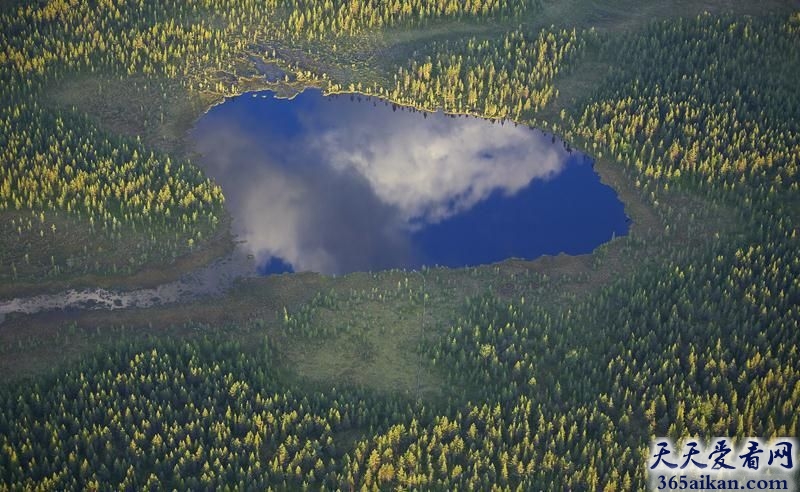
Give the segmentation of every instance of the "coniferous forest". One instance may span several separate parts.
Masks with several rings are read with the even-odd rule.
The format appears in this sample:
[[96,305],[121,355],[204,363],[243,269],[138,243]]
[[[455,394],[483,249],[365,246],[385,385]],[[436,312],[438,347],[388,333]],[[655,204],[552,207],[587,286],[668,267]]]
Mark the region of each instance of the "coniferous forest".
[[[51,0],[3,3],[0,15],[0,299],[97,284],[130,289],[146,284],[149,273],[217,251],[229,225],[222,188],[204,173],[182,141],[191,123],[210,106],[247,91],[266,88],[288,96],[305,87],[382,99],[414,111],[447,113],[538,128],[595,158],[595,169],[619,194],[633,223],[630,232],[581,257],[556,257],[458,269],[393,270],[332,277],[302,273],[244,280],[223,297],[159,308],[7,315],[0,328],[0,490],[646,490],[651,438],[798,437],[800,397],[800,11],[792,2],[606,2],[539,0],[209,0],[185,2]],[[278,69],[282,77],[264,77],[264,65]]]

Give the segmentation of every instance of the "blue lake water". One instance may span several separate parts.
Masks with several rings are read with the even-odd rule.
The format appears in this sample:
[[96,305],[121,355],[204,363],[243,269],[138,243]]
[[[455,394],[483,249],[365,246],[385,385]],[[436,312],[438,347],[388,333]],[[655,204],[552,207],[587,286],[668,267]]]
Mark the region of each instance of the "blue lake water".
[[587,155],[567,150],[560,140],[523,126],[468,117],[454,117],[440,113],[427,114],[363,96],[323,96],[319,90],[307,90],[290,100],[274,98],[271,92],[247,93],[214,107],[198,121],[190,136],[195,150],[201,155],[200,163],[222,187],[233,222],[233,230],[244,242],[242,247],[255,256],[260,272],[314,271],[328,274],[440,265],[454,267],[492,263],[513,257],[531,259],[544,255],[588,253],[614,236],[626,235],[629,222],[613,189],[601,183]]

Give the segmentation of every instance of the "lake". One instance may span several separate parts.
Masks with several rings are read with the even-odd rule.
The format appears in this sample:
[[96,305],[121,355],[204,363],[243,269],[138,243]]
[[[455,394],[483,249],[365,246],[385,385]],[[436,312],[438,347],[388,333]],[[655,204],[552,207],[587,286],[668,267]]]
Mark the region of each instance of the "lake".
[[293,271],[313,271],[328,274],[440,265],[454,267],[494,263],[511,257],[531,259],[544,255],[588,253],[614,237],[626,234],[630,223],[614,190],[600,182],[589,157],[576,151],[569,151],[561,140],[521,125],[402,108],[379,99],[353,95],[325,96],[318,90],[308,89],[290,100],[277,98],[270,92],[248,93],[211,108],[197,123],[189,138],[205,171],[221,185],[236,233],[246,251],[254,256],[260,274]]

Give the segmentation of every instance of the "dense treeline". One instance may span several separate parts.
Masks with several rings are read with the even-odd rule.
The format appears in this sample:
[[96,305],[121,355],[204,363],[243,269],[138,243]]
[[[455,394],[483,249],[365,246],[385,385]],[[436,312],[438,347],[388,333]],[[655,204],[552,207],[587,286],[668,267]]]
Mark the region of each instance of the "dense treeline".
[[[452,417],[442,417],[428,429],[401,425],[375,440],[362,442],[363,455],[384,457],[372,468],[385,471],[365,478],[366,484],[385,482],[388,476],[404,487],[416,485],[450,488],[487,488],[491,485],[599,490],[642,490],[647,482],[643,462],[650,436],[795,436],[800,430],[800,419],[794,410],[800,402],[800,362],[797,349],[800,289],[796,281],[800,262],[784,266],[779,258],[788,251],[771,252],[752,248],[714,257],[699,266],[670,265],[645,270],[602,291],[599,295],[552,316],[540,306],[526,306],[524,299],[507,305],[490,296],[469,301],[464,318],[455,323],[439,343],[427,349],[432,362],[445,368],[456,382],[478,386],[486,405],[469,405]],[[750,298],[755,285],[777,293],[768,300]]]
[[[738,233],[707,238],[702,249],[690,246],[660,253],[658,270],[642,271],[627,281],[621,292],[608,291],[589,314],[589,319],[606,319],[596,343],[614,357],[607,376],[619,388],[630,382],[640,385],[630,400],[647,402],[644,417],[652,433],[664,435],[798,435],[798,420],[790,411],[798,396],[797,330],[800,319],[797,277],[800,263],[794,202],[800,153],[797,109],[800,105],[794,81],[800,71],[798,17],[760,19],[704,16],[653,25],[643,33],[605,40],[606,56],[615,61],[616,70],[595,94],[578,104],[577,117],[566,116],[565,130],[587,146],[628,165],[629,174],[669,225],[680,221],[681,212],[661,203],[677,195],[697,193],[730,209],[739,225]],[[637,350],[658,347],[667,352],[655,358],[636,357]]]
[[798,158],[800,154],[800,129],[797,117],[800,106],[795,84],[800,58],[798,51],[799,15],[772,21],[705,16],[696,19],[657,24],[640,35],[609,41],[605,47],[609,51],[626,54],[625,62],[619,64],[619,70],[585,106],[573,127],[575,133],[600,148],[607,148],[611,156],[622,162],[631,162],[647,177],[680,177],[682,173],[700,175],[710,184],[732,186],[741,183],[747,187],[763,186],[797,190]]
[[[155,258],[170,260],[214,233],[222,213],[222,191],[190,163],[155,152],[136,140],[113,137],[98,130],[95,123],[73,110],[51,108],[42,103],[42,91],[64,79],[66,73],[104,71],[124,76],[135,73],[174,77],[195,73],[222,50],[214,47],[222,42],[206,28],[169,15],[168,11],[150,4],[133,15],[127,2],[103,2],[95,6],[85,2],[54,2],[43,5],[24,5],[0,14],[0,122],[2,147],[0,181],[0,210],[31,212],[34,216],[50,218],[63,212],[86,222],[91,233],[101,241],[107,238],[118,240],[129,237],[143,238],[146,244],[136,244],[139,253],[123,259],[126,269],[134,269]],[[19,245],[3,254],[2,278],[16,279],[28,272],[27,279],[42,277],[43,271],[19,266],[50,263],[53,271],[72,273],[98,270],[93,266],[112,262],[93,262],[85,254],[81,264],[56,264],[56,258],[64,259],[57,245],[34,248],[25,232],[56,232],[56,221],[32,227],[31,223],[18,225]],[[151,234],[130,234],[137,229]]]
[[353,1],[335,0],[284,0],[278,4],[290,13],[288,19],[284,25],[287,32],[313,39],[323,39],[327,36],[354,35],[370,30],[387,27],[416,25],[423,21],[445,18],[483,18],[491,16],[499,16],[505,18],[514,18],[526,13],[538,10],[541,6],[541,0],[392,0],[388,1],[372,0],[357,0]]
[[588,34],[579,37],[576,30],[542,30],[533,38],[520,31],[514,31],[497,41],[471,39],[456,46],[436,45],[432,47],[433,56],[421,62],[412,61],[408,68],[401,67],[396,77],[396,85],[389,95],[400,102],[442,109],[447,112],[480,114],[487,117],[512,118],[518,120],[543,108],[557,95],[553,80],[585,47]]
[[[0,392],[0,459],[6,483],[23,487],[78,488],[97,483],[107,486],[219,488],[225,485],[293,487],[309,484],[334,489],[354,487],[509,488],[637,489],[644,487],[643,455],[650,435],[796,436],[800,425],[795,409],[800,402],[800,362],[797,350],[797,304],[786,306],[778,295],[774,305],[764,310],[761,302],[748,302],[744,309],[731,309],[730,299],[742,294],[740,284],[762,284],[797,299],[797,265],[785,269],[765,252],[736,250],[730,257],[716,257],[705,268],[685,268],[675,264],[643,271],[556,315],[524,299],[509,303],[488,295],[468,300],[463,315],[440,340],[426,349],[430,364],[447,369],[454,384],[479,387],[479,401],[432,413],[395,397],[342,390],[327,395],[286,389],[269,343],[255,352],[214,340],[188,343],[156,342],[149,348],[128,348],[92,358],[60,378]],[[688,290],[693,289],[705,302],[689,302]],[[743,265],[760,265],[761,269],[745,276]],[[349,431],[365,436],[352,445]]]
[[[56,114],[38,113],[39,119],[31,121],[15,111],[19,118],[3,121],[3,134],[0,138],[3,148],[0,159],[11,164],[3,168],[0,177],[0,209],[65,210],[82,216],[106,230],[116,230],[117,223],[138,224],[173,222],[194,226],[200,217],[208,222],[217,222],[218,206],[222,202],[221,190],[206,179],[199,170],[185,162],[173,163],[169,156],[153,154],[140,144],[116,141],[97,134],[97,130],[85,120],[72,114]],[[22,128],[37,128],[33,134]]]
[[321,393],[298,393],[277,384],[271,348],[268,343],[254,355],[245,355],[240,345],[212,339],[192,343],[160,342],[153,348],[141,351],[129,346],[87,361],[57,379],[15,391],[3,391],[0,400],[0,480],[11,488],[58,490],[73,489],[164,488],[222,490],[227,487],[264,488],[269,485],[298,487],[304,484],[328,484],[329,489],[344,480],[338,471],[349,458],[344,454],[354,435],[388,428],[386,416],[415,415],[430,421],[425,409],[399,400],[380,398],[364,391],[350,390]]
[[[663,252],[657,272],[642,272],[628,281],[624,294],[604,293],[604,302],[613,302],[614,309],[595,307],[590,315],[609,319],[597,343],[614,356],[608,377],[619,388],[632,381],[641,386],[631,394],[632,401],[648,401],[644,415],[652,433],[663,435],[798,435],[798,421],[791,411],[799,394],[797,354],[800,294],[796,280],[800,263],[795,208],[800,135],[796,115],[800,103],[794,82],[800,70],[798,27],[800,15],[783,18],[761,19],[702,16],[696,19],[655,24],[640,35],[607,40],[604,48],[618,69],[594,95],[580,103],[576,118],[567,115],[565,131],[597,151],[627,165],[633,180],[670,225],[679,220],[679,212],[660,204],[676,194],[698,193],[733,210],[740,227],[738,234],[711,238],[701,252],[689,247]],[[652,359],[632,357],[639,350],[661,344],[666,354]],[[609,348],[608,343],[621,333],[625,336]],[[646,382],[661,381],[661,387]]]
[[[394,88],[377,85],[364,87],[365,92],[378,94],[399,103],[433,111],[439,109],[451,113],[480,115],[486,117],[525,121],[547,106],[558,94],[554,81],[559,74],[570,69],[586,49],[587,44],[596,39],[595,31],[559,30],[551,27],[532,36],[521,30],[510,31],[501,39],[479,39],[474,37],[456,42],[435,42],[428,48],[429,55],[416,54],[407,67],[399,67],[394,77]],[[333,90],[342,90],[335,83]]]

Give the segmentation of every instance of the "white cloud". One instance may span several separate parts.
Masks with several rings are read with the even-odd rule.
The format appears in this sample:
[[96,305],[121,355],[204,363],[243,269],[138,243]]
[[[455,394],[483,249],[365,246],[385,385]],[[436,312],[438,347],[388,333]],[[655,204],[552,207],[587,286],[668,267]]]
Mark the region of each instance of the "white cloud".
[[495,192],[511,195],[526,187],[533,178],[545,179],[558,173],[566,163],[567,155],[547,138],[524,127],[495,124],[472,118],[453,119],[441,116],[403,113],[389,114],[384,110],[341,101],[330,105],[320,102],[315,112],[296,115],[304,131],[289,139],[262,134],[271,125],[245,127],[223,106],[201,119],[192,135],[206,171],[222,185],[227,206],[234,218],[234,230],[263,265],[274,255],[291,264],[295,270],[332,273],[393,267],[413,263],[415,256],[408,231],[413,224],[437,222],[468,209]]
[[347,127],[330,128],[314,141],[313,145],[337,169],[352,169],[365,177],[381,200],[398,208],[406,220],[419,218],[429,223],[439,221],[470,208],[496,191],[511,195],[526,187],[532,179],[547,179],[557,174],[566,163],[567,153],[542,135],[520,126],[495,124],[472,118],[446,118],[436,115],[425,120],[419,115],[409,121],[408,114],[386,120],[381,126],[357,118]]

